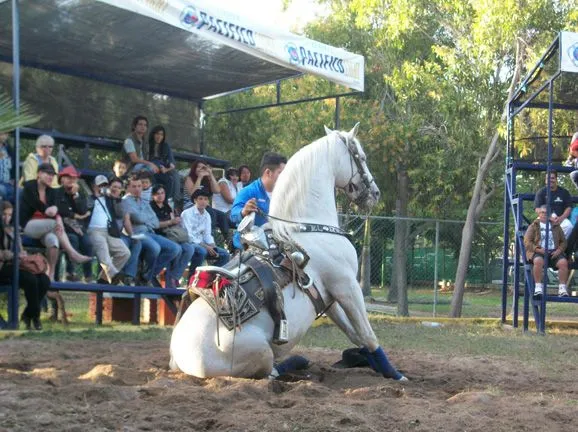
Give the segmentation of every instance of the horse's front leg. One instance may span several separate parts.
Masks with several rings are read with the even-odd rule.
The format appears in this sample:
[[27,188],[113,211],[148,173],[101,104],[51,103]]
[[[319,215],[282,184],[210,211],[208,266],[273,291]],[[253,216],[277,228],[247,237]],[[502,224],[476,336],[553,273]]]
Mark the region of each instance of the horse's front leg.
[[351,333],[354,337],[349,337],[353,342],[363,346],[362,353],[366,356],[371,367],[378,372],[382,373],[384,377],[402,381],[408,380],[407,378],[397,371],[394,366],[390,363],[383,349],[381,348],[369,321],[366,310],[361,288],[355,279],[349,279],[349,289],[341,289],[331,292],[349,321],[349,327],[343,317],[339,317],[339,309],[333,309],[341,323],[340,327],[344,326],[347,334]]

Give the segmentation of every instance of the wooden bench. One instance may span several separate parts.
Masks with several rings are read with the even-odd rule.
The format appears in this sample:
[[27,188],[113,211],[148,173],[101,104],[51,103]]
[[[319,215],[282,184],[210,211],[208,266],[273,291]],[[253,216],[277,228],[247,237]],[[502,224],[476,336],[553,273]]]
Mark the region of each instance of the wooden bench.
[[102,324],[103,293],[117,293],[130,294],[134,296],[134,302],[132,324],[136,325],[140,325],[141,295],[159,295],[163,299],[174,314],[177,315],[177,307],[173,301],[175,299],[180,299],[187,290],[176,288],[161,288],[141,286],[126,286],[102,284],[87,284],[75,282],[52,282],[51,288],[55,290],[64,291],[91,292],[96,294],[96,316],[95,321],[98,326]]

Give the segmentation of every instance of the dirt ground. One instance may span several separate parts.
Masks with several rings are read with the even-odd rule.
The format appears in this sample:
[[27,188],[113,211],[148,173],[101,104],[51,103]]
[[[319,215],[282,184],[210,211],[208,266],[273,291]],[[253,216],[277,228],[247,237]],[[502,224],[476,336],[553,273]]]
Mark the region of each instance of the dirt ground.
[[296,351],[313,361],[310,380],[279,383],[273,390],[266,381],[227,378],[199,379],[168,371],[168,345],[166,341],[113,342],[93,341],[42,341],[17,338],[3,341],[0,346],[0,431],[183,431],[439,431],[574,431],[578,414],[578,378],[575,370],[557,378],[540,379],[541,372],[527,368],[524,364],[481,357],[446,357],[409,352],[395,353],[395,362],[412,381],[402,384],[383,379],[368,369],[335,369],[330,365],[341,357],[337,350],[313,349]]

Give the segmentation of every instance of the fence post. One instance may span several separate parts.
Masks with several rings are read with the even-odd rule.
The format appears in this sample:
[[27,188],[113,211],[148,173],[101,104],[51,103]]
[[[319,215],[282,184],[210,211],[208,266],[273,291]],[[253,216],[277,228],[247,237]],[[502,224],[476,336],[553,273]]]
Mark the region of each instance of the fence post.
[[364,296],[371,296],[371,260],[370,243],[371,239],[370,232],[370,228],[371,226],[369,217],[367,217],[365,221],[364,239],[362,248],[361,269],[360,279],[362,290]]
[[433,316],[436,316],[437,299],[438,293],[438,261],[439,239],[439,220],[436,220],[435,242],[434,253],[434,288],[433,311]]

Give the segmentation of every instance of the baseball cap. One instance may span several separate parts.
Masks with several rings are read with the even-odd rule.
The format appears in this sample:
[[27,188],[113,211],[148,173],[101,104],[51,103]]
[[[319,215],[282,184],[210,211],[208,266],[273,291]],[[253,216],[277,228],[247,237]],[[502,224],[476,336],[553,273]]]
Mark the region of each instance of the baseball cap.
[[80,175],[78,171],[72,166],[68,166],[64,168],[58,173],[59,178],[60,177],[67,176],[76,178],[80,177]]
[[106,176],[102,175],[97,175],[94,181],[94,183],[96,186],[100,186],[104,184],[108,184],[109,182]]
[[49,163],[43,163],[38,166],[38,172],[43,172],[48,173],[53,175],[57,173],[56,172],[53,166]]

